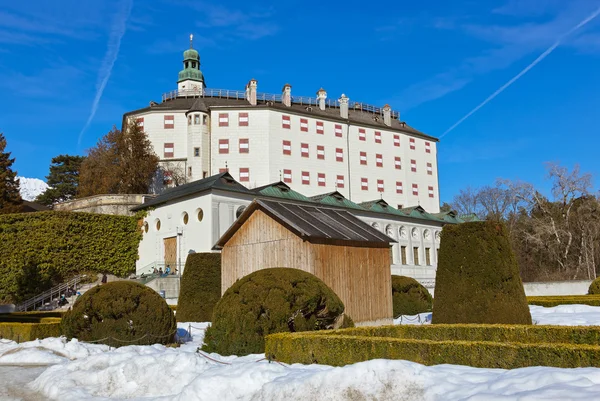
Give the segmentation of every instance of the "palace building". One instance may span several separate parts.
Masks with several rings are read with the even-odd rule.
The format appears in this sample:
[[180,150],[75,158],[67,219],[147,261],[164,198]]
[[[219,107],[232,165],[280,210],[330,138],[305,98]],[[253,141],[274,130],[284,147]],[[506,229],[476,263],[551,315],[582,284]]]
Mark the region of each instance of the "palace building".
[[151,102],[149,106],[125,114],[123,121],[133,120],[143,127],[160,158],[165,182],[172,185],[192,182],[226,171],[246,187],[254,189],[280,180],[307,197],[337,191],[350,201],[358,203],[384,198],[394,208],[419,206],[431,213],[439,213],[439,193],[437,159],[437,139],[414,129],[400,119],[400,114],[387,105],[380,107],[353,101],[343,94],[333,101],[322,87],[314,97],[292,96],[292,85],[284,84],[281,94],[258,93],[258,82],[252,78],[242,91],[207,88],[200,67],[200,57],[190,41],[190,48],[183,52],[183,69],[179,72],[176,90],[163,94],[161,103]]

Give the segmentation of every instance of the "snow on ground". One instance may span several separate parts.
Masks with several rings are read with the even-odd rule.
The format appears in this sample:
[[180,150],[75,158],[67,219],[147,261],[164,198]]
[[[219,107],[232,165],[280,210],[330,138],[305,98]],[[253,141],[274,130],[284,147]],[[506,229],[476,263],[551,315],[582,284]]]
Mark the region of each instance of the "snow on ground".
[[27,201],[34,201],[36,197],[44,192],[48,189],[48,185],[43,181],[39,179],[35,178],[17,177],[20,181],[20,194],[23,199]]
[[[196,349],[202,343],[207,323],[178,323],[178,337],[187,342],[179,348],[170,348],[160,345],[113,348],[56,338],[19,344],[3,341],[0,345],[0,383],[17,378],[22,391],[9,387],[0,391],[0,398],[29,400],[48,399],[65,401],[76,400],[134,399],[139,400],[300,400],[521,400],[595,400],[600,392],[600,368],[567,369],[536,367],[510,370],[473,368],[453,365],[426,366],[401,360],[374,360],[338,368],[332,366],[268,363],[261,354],[242,357],[197,353]],[[553,308],[531,307],[533,318],[540,324],[600,324],[600,308],[577,305],[564,305]],[[39,368],[6,366],[14,364],[53,364],[43,370]],[[426,321],[430,314],[421,314],[421,319]],[[411,323],[410,318],[403,317],[402,323]]]

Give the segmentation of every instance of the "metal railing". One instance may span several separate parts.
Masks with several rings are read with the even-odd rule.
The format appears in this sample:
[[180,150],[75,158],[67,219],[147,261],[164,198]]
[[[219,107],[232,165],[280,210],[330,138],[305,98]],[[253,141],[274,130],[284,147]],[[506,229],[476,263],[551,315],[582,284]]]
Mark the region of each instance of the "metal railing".
[[[184,89],[182,90],[173,90],[162,95],[163,102],[180,97],[197,97],[220,98],[243,100],[248,97],[245,91],[222,89],[205,89],[201,94],[199,89]],[[383,108],[360,102],[349,101],[348,104],[349,109],[373,113],[383,116]],[[318,106],[319,102],[318,98],[302,96],[292,96],[292,103],[297,104],[311,106]],[[261,92],[257,92],[256,97],[259,102],[282,102],[282,94],[273,94]],[[330,99],[326,99],[325,102],[326,107],[334,107],[339,108],[340,104],[338,100]],[[401,114],[397,111],[391,110],[391,117],[398,120]]]
[[72,289],[76,292],[81,282],[87,275],[78,275],[70,280],[55,286],[48,290],[17,305],[15,309],[16,311],[21,312],[27,311],[31,309],[35,310],[38,305],[40,307],[45,305],[49,301],[52,306],[54,300],[58,300],[62,294],[66,293],[68,289]]

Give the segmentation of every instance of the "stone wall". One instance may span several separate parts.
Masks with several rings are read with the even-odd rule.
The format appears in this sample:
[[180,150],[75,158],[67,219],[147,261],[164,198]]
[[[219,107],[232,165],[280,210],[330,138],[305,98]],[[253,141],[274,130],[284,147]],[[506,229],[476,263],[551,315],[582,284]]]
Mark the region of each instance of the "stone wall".
[[145,198],[154,196],[153,195],[133,194],[110,194],[108,195],[98,195],[77,199],[70,201],[61,203],[54,205],[53,209],[57,211],[71,211],[103,214],[116,215],[126,215],[131,216],[135,214],[130,209],[143,203]]

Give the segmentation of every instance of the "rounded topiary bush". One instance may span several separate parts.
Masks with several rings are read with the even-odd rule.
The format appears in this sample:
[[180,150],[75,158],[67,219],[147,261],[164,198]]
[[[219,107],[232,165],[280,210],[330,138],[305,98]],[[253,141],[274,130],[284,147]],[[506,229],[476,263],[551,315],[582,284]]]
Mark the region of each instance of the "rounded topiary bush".
[[600,278],[596,278],[590,285],[588,292],[588,295],[600,295]]
[[221,296],[221,254],[217,253],[197,253],[188,255],[182,277],[176,317],[178,322],[207,322],[211,320],[214,307]]
[[336,328],[343,325],[348,326],[344,321],[344,305],[336,294],[316,276],[298,269],[288,268],[270,268],[257,271],[239,280],[227,290],[214,309],[212,324],[206,332],[204,350],[208,352],[216,352],[223,355],[244,355],[264,352],[265,344],[264,337],[269,334],[280,332],[288,332],[309,331]]
[[83,294],[75,303],[72,309],[65,314],[62,319],[62,326],[64,334],[69,338],[76,338],[82,341],[92,341],[115,346],[153,344],[157,343],[166,344],[172,342],[176,328],[176,324],[174,314],[163,298],[150,288],[135,282],[125,281],[116,281],[92,288]]
[[443,226],[436,277],[435,300],[433,307],[432,323],[475,323],[498,324],[532,324],[531,317],[517,263],[504,225],[496,222],[486,221]]
[[432,305],[432,299],[431,295],[427,289],[413,278],[402,276],[392,275],[392,288],[393,310],[393,316],[397,317],[401,315],[414,315],[425,312],[431,311]]

